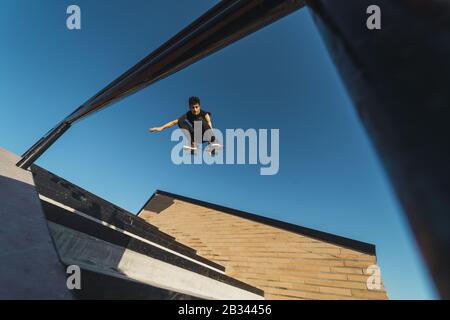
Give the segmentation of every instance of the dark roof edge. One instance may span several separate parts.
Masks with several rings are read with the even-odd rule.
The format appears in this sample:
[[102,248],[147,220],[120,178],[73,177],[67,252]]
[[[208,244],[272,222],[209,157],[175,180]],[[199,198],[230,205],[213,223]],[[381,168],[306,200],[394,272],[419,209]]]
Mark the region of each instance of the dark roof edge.
[[270,218],[239,210],[207,202],[160,190],[156,190],[150,198],[145,204],[138,214],[144,210],[144,209],[156,194],[160,194],[191,203],[220,211],[243,218],[261,223],[274,227],[299,234],[344,247],[370,255],[376,255],[376,249],[375,245],[328,233],[308,228],[293,224]]

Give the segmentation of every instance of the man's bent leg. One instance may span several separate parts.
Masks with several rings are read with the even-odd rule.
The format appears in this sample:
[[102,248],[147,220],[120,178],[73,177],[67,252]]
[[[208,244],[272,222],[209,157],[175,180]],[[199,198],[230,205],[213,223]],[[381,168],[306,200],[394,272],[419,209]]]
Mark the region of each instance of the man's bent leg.
[[186,136],[191,144],[193,143],[194,139],[194,128],[185,120],[181,118],[178,119],[178,124],[179,128],[187,130],[182,132],[184,132],[186,134],[186,131],[188,132],[190,134]]
[[[213,143],[215,141],[215,137],[210,126],[209,125],[206,121],[202,121],[202,136],[206,134],[204,133],[207,132],[206,137],[205,135],[205,140],[202,141],[204,142],[209,142]],[[211,130],[208,132],[206,131]]]

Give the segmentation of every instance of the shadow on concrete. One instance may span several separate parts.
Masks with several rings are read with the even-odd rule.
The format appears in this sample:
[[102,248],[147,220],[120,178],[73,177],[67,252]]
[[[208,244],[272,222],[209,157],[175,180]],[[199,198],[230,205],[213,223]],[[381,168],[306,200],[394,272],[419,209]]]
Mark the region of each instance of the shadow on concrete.
[[71,299],[72,297],[66,286],[65,268],[60,262],[57,252],[49,232],[48,226],[35,188],[31,184],[0,175],[0,216],[2,220],[0,224],[0,299]]

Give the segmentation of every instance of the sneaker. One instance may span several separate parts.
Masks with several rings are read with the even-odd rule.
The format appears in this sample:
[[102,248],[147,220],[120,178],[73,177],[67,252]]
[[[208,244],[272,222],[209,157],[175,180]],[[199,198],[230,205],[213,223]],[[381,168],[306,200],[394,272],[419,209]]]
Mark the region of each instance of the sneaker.
[[209,143],[206,149],[210,156],[215,156],[218,151],[224,147],[221,144],[213,142],[214,143]]
[[213,142],[214,143],[209,143],[206,149],[207,152],[211,152],[211,150],[217,150],[217,151],[221,149],[223,146],[221,144]]
[[222,148],[222,145],[218,143],[214,142],[212,143],[210,143],[211,148],[218,149]]
[[183,149],[187,151],[190,151],[191,153],[195,153],[197,150],[198,149],[196,145],[195,144],[195,143],[190,144],[192,145],[187,145],[183,146]]

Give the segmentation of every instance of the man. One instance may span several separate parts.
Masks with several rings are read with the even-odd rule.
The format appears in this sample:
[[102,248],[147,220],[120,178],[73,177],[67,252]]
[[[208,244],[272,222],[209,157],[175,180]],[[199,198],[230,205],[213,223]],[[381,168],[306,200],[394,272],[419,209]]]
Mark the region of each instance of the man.
[[[209,154],[214,155],[217,149],[221,147],[221,145],[215,142],[215,137],[212,133],[212,125],[211,121],[210,112],[201,109],[200,99],[194,96],[189,98],[189,111],[177,119],[169,122],[160,127],[154,127],[149,129],[149,131],[154,132],[158,132],[177,124],[181,129],[185,129],[185,133],[187,137],[190,142],[190,145],[184,146],[185,149],[194,153],[198,149],[198,145],[203,142],[209,142]],[[203,140],[203,136],[207,130],[211,130],[207,136],[205,141],[195,141],[194,124],[196,121],[200,121],[202,131],[201,134]]]

